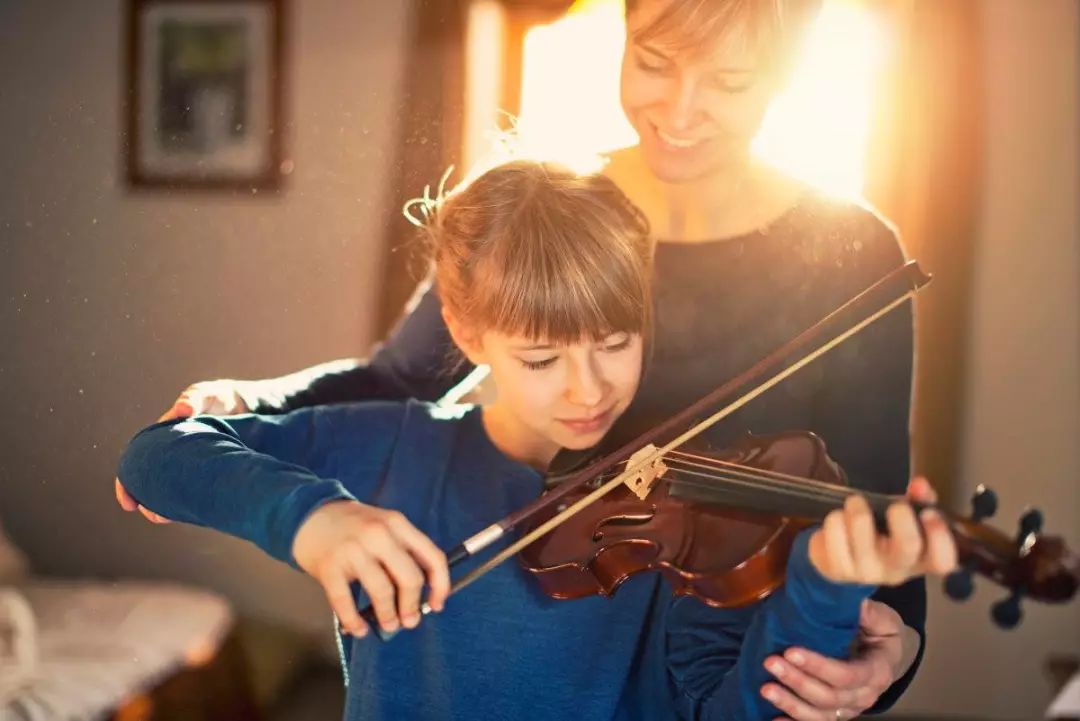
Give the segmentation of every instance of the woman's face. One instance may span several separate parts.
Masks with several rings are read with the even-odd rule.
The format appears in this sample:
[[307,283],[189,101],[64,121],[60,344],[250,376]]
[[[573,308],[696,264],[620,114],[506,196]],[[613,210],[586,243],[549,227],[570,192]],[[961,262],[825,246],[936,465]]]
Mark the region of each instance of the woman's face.
[[712,47],[681,48],[678,38],[661,37],[639,40],[637,35],[663,12],[669,0],[640,0],[627,18],[627,37],[621,75],[621,103],[627,118],[639,134],[642,153],[648,166],[661,181],[672,183],[690,182],[721,174],[744,160],[763,118],[774,88],[774,82],[763,69],[755,51],[744,40],[746,34],[736,27]]
[[616,333],[599,341],[587,341],[562,345],[490,331],[483,334],[473,360],[489,364],[495,385],[501,420],[510,425],[511,434],[525,445],[542,448],[546,445],[553,452],[559,448],[584,449],[596,445],[629,405],[637,389],[642,369],[642,338],[640,334]]

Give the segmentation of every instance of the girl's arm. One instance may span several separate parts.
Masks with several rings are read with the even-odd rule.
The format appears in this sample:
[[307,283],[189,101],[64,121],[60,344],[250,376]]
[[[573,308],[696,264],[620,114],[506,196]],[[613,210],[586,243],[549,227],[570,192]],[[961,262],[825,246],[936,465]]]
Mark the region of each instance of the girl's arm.
[[[119,477],[142,505],[171,519],[206,526],[251,541],[273,557],[296,566],[318,580],[346,631],[361,636],[367,627],[358,614],[349,584],[356,582],[365,590],[385,631],[419,623],[419,601],[425,579],[431,587],[430,604],[439,611],[450,587],[446,555],[399,512],[360,503],[357,498],[370,499],[387,472],[407,407],[402,404],[370,403],[302,410],[282,416],[202,417],[153,425],[135,436],[121,459]],[[338,458],[344,458],[346,485],[334,478]]]
[[760,695],[761,687],[773,679],[763,666],[766,658],[791,646],[801,646],[835,658],[846,658],[858,628],[861,602],[873,592],[875,586],[833,583],[823,578],[810,562],[807,552],[809,534],[804,532],[798,536],[790,554],[785,584],[764,601],[751,607],[736,609],[715,609],[691,598],[680,598],[672,602],[667,622],[668,672],[676,690],[678,707],[686,719],[769,720],[785,715]]
[[[395,443],[403,412],[399,404],[372,404],[362,407],[308,409],[281,416],[248,415],[223,418],[205,416],[156,424],[135,435],[120,460],[119,477],[139,503],[172,520],[210,527],[253,542],[274,558],[294,564],[290,546],[299,526],[314,509],[329,501],[362,497],[370,493],[386,468]],[[332,476],[335,440],[342,427],[355,433],[354,442],[364,449],[364,467],[352,469],[349,489]]]
[[930,572],[944,574],[956,567],[956,547],[946,523],[937,511],[923,510],[917,519],[910,504],[895,502],[886,511],[887,533],[878,533],[869,504],[859,495],[848,496],[843,508],[830,512],[820,528],[799,534],[789,556],[785,584],[755,609],[717,610],[691,599],[675,600],[669,612],[666,639],[669,677],[675,687],[683,715],[697,719],[771,719],[785,715],[762,696],[762,687],[772,679],[763,666],[766,658],[795,645],[834,658],[846,658],[858,629],[861,605],[878,585],[895,585],[913,576]]

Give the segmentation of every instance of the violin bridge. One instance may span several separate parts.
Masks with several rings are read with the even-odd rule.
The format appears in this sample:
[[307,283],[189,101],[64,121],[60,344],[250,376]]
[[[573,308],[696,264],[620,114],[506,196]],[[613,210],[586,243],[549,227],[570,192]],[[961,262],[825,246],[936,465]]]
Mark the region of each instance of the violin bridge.
[[[633,475],[625,479],[624,483],[639,499],[645,500],[658,480],[664,475],[668,468],[663,462],[661,458],[657,458]],[[650,456],[655,456],[659,450],[654,444],[648,444],[633,454],[627,462],[627,467],[632,467]]]

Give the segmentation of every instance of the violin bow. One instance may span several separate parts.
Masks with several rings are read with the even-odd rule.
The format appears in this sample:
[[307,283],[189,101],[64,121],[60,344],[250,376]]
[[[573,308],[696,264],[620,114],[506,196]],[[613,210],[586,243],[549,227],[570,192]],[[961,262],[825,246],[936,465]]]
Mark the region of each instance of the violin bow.
[[[680,412],[625,444],[617,450],[565,476],[552,490],[458,544],[447,553],[448,566],[452,567],[469,558],[503,537],[517,526],[620,463],[627,462],[627,468],[588,494],[528,532],[452,584],[450,595],[457,593],[513,555],[614,489],[648,470],[668,453],[745,405],[905,302],[930,281],[931,277],[923,272],[916,261],[912,260],[890,272],[821,320],[772,352],[747,370],[726,382]],[[390,640],[398,631],[385,632],[378,623],[369,605],[359,613],[382,641]],[[679,434],[659,447],[652,445],[647,453],[638,452],[674,432]],[[421,605],[421,614],[430,614],[431,608],[426,602]],[[703,421],[694,421],[708,413]],[[690,423],[690,429],[678,433]]]

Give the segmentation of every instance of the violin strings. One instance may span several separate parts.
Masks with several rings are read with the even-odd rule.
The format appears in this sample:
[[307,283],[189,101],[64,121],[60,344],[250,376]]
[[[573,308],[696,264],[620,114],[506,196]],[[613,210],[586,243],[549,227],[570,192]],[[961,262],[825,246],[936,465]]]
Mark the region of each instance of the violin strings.
[[670,459],[673,468],[695,468],[721,471],[720,475],[700,474],[706,477],[713,477],[719,480],[741,479],[747,485],[759,488],[765,491],[777,491],[782,493],[788,490],[794,491],[798,495],[805,497],[816,495],[822,499],[842,499],[855,492],[846,486],[841,486],[772,471],[768,471],[742,465],[704,458],[697,462],[675,458]]
[[[791,497],[824,502],[838,502],[850,495],[862,493],[872,502],[887,503],[895,499],[887,495],[860,491],[856,489],[771,471],[766,471],[706,457],[699,457],[704,462],[694,462],[676,458],[665,458],[675,464],[670,466],[674,470],[720,482],[727,485],[755,490],[769,490]],[[671,484],[713,490],[723,490],[722,484],[673,479],[666,481]],[[692,469],[705,469],[711,471],[718,467],[722,473],[708,472]]]
[[[673,487],[680,487],[697,488],[721,493],[725,490],[732,490],[731,486],[737,487],[741,486],[750,488],[755,491],[760,491],[760,487],[737,478],[729,478],[687,469],[676,469],[682,474],[692,475],[710,479],[706,482],[696,481],[684,478],[663,480]],[[786,489],[779,492],[790,498],[824,504],[830,509],[839,508],[842,504],[839,497],[832,498],[811,492],[800,492],[794,489]],[[726,481],[728,485],[717,485],[716,480]],[[719,504],[723,502],[722,496],[716,500]],[[847,495],[852,495],[858,491],[849,491]],[[871,501],[877,500],[872,493]]]
[[831,490],[842,490],[848,487],[814,479],[767,469],[761,469],[708,456],[673,450],[664,457],[671,458],[675,457],[695,460],[702,463],[742,470],[751,470],[756,473],[778,479],[783,479],[803,485],[816,486]]

